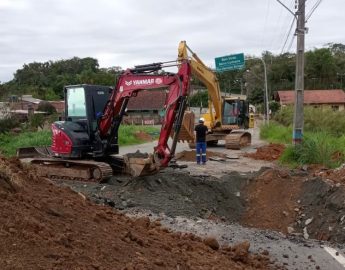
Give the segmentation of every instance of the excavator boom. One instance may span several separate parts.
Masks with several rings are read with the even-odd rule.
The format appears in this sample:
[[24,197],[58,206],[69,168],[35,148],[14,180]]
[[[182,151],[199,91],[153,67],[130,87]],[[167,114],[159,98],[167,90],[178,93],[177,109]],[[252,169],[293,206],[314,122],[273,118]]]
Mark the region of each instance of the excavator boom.
[[[209,95],[208,110],[206,114],[202,115],[209,130],[209,132],[206,137],[207,142],[212,145],[217,143],[220,140],[225,140],[225,144],[226,148],[235,149],[239,149],[242,147],[251,143],[251,134],[245,131],[238,131],[238,129],[245,128],[249,119],[249,109],[246,100],[242,98],[223,98],[220,91],[219,82],[214,71],[205,65],[201,59],[190,49],[185,41],[181,41],[178,48],[178,60],[182,61],[187,59],[190,60],[192,72],[206,87]],[[191,119],[195,116],[190,112],[186,111],[183,123],[183,128],[179,137],[180,140],[189,142],[190,146],[193,147],[194,134],[189,132]],[[236,133],[232,131],[237,130]]]

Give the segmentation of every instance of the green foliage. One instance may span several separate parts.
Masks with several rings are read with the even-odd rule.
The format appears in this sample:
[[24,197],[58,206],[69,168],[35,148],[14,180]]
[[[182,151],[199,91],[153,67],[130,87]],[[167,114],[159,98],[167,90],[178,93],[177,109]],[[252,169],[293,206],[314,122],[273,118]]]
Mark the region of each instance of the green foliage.
[[208,105],[208,92],[206,91],[200,91],[198,92],[189,98],[189,105],[192,107],[207,107]]
[[0,134],[3,133],[5,133],[9,131],[14,128],[19,127],[20,123],[18,119],[19,118],[13,117],[8,116],[0,120]]
[[142,131],[151,134],[152,134],[154,138],[155,136],[159,131],[156,127],[144,126],[124,125],[121,125],[119,129],[119,144],[120,146],[127,145],[143,143],[145,141],[138,139],[135,135],[135,133]]
[[275,114],[278,110],[279,112],[280,107],[281,107],[279,103],[275,101],[270,101],[269,103],[269,107],[272,113],[273,114]]
[[43,128],[45,120],[45,116],[42,114],[35,114],[31,116],[30,115],[29,121],[29,125],[32,130],[37,130],[37,128]]
[[[115,82],[121,71],[120,67],[107,68],[99,68],[98,60],[90,57],[83,58],[73,57],[73,58],[65,60],[43,62],[43,63],[36,62],[24,64],[22,68],[17,70],[12,81],[0,85],[0,98],[6,98],[10,95],[32,94],[36,97],[46,100],[53,100],[63,97],[63,86],[67,85],[84,83],[114,86]],[[338,43],[330,43],[324,48],[314,49],[306,52],[305,81],[305,89],[328,89],[345,87],[345,81],[339,74],[345,74],[345,45]],[[252,104],[257,104],[262,103],[263,98],[264,76],[263,64],[258,60],[253,59],[246,62],[246,66],[244,70],[228,71],[217,73],[218,78],[221,91],[227,93],[241,93],[241,88],[245,90]],[[270,98],[275,91],[285,89],[293,89],[295,81],[295,54],[287,53],[280,55],[275,55],[269,52],[264,52],[262,56],[267,66],[268,88]],[[201,81],[193,75],[193,84],[198,85],[202,85]],[[251,56],[256,59],[259,56]]]
[[[0,134],[0,153],[6,156],[15,156],[17,148],[25,147],[42,146],[47,146],[51,145],[51,131],[44,131],[46,130],[34,132],[26,131],[19,134],[18,135],[7,133]],[[135,135],[136,132],[143,131],[151,135],[152,135],[154,139],[159,131],[156,127],[140,126],[131,126],[121,125],[119,131],[119,145],[122,146],[126,145],[143,143],[144,141],[137,138]]]
[[247,98],[250,104],[258,105],[256,104],[262,104],[264,99],[264,93],[262,89],[261,88],[257,88],[250,92],[250,93]]
[[[304,128],[305,132],[318,132],[323,131],[338,137],[344,134],[345,130],[345,111],[335,111],[326,108],[322,109],[323,108],[304,107]],[[288,126],[292,125],[293,121],[293,106],[289,106],[283,108],[274,115],[274,120],[283,125]]]
[[6,94],[14,94],[18,95],[25,94],[31,94],[38,98],[46,100],[55,100],[63,97],[63,87],[67,85],[78,84],[96,84],[114,86],[116,77],[121,72],[121,68],[117,67],[106,69],[99,69],[98,60],[90,57],[82,58],[75,57],[67,60],[52,61],[41,63],[36,62],[27,64],[24,64],[23,68],[17,70],[12,81],[11,81],[1,86]]
[[40,131],[38,132],[23,132],[17,135],[10,134],[8,133],[0,134],[0,153],[1,153],[6,156],[13,156],[16,154],[16,150],[17,148],[34,146],[43,146],[50,145],[51,143],[51,132],[49,131]]
[[[281,162],[295,165],[314,164],[321,164],[325,166],[330,168],[334,168],[340,165],[344,160],[344,153],[345,147],[344,140],[339,139],[334,137],[326,132],[318,132],[314,133],[310,133],[306,135],[301,145],[294,146],[290,145],[284,152],[280,159]],[[336,160],[335,158],[336,153],[341,153]],[[343,151],[339,151],[340,148]]]
[[56,113],[57,113],[56,108],[50,103],[46,101],[41,101],[38,106],[37,110],[40,111],[45,112],[50,115]]
[[299,165],[310,164],[321,164],[325,166],[333,168],[345,161],[345,135],[338,137],[324,131],[307,131],[305,132],[302,144],[295,146],[291,146],[292,138],[292,126],[286,127],[274,122],[269,125],[262,125],[260,128],[260,138],[264,139],[272,143],[279,143],[288,144],[288,146],[285,150],[280,159],[281,163],[287,164],[294,167]]
[[260,138],[268,141],[271,143],[280,143],[287,144],[291,142],[292,140],[292,127],[286,127],[278,124],[274,122],[272,122],[268,125],[264,125],[266,124],[260,126]]

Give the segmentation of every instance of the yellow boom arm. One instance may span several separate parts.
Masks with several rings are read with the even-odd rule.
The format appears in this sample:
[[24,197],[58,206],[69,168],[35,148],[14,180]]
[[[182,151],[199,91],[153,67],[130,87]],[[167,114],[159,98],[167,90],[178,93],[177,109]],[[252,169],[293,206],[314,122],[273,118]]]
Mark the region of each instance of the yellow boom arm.
[[[185,41],[181,41],[178,48],[178,60],[189,59],[191,64],[192,73],[200,79],[208,89],[208,93],[210,98],[209,103],[209,109],[210,119],[205,119],[210,121],[211,129],[215,126],[217,122],[222,122],[221,103],[222,102],[219,84],[218,80],[214,72],[204,64],[200,58],[189,48]],[[188,50],[191,54],[191,57],[188,56]],[[214,108],[215,114],[213,116],[213,111],[212,107]]]

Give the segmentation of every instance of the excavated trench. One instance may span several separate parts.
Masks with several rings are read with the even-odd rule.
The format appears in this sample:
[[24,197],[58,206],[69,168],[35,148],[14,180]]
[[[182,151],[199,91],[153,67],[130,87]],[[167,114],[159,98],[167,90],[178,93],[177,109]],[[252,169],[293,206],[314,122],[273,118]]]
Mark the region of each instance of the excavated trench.
[[301,170],[262,168],[259,172],[247,173],[230,172],[219,178],[208,176],[192,176],[186,171],[168,169],[156,175],[133,179],[125,177],[113,177],[109,183],[102,184],[66,183],[74,189],[85,194],[97,203],[109,205],[115,208],[129,212],[137,210],[148,210],[157,214],[163,213],[171,217],[181,216],[191,218],[200,218],[212,220],[218,222],[239,223],[245,226],[263,229],[269,229],[306,238],[312,238],[340,243],[345,243],[345,193],[343,185],[327,181],[320,176],[315,176],[315,173]]

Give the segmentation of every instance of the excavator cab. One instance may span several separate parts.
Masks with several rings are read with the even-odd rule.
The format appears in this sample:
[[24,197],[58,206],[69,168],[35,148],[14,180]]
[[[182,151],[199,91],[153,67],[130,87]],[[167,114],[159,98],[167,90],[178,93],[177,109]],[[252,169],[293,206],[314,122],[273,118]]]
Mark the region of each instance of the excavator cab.
[[237,98],[239,99],[226,99],[226,97],[223,103],[222,114],[223,112],[222,119],[222,125],[226,126],[228,125],[237,126],[242,129],[248,129],[249,127],[249,105],[247,101],[243,99]]
[[[102,153],[103,146],[102,143],[97,136],[97,122],[103,111],[108,101],[112,91],[112,89],[106,86],[90,85],[82,84],[84,85],[73,85],[64,87],[65,97],[65,121],[58,121],[52,124],[53,137],[52,138],[52,145],[51,149],[54,155],[65,158],[84,158],[90,156],[96,157]],[[118,153],[118,144],[116,143],[110,148],[113,155]]]

